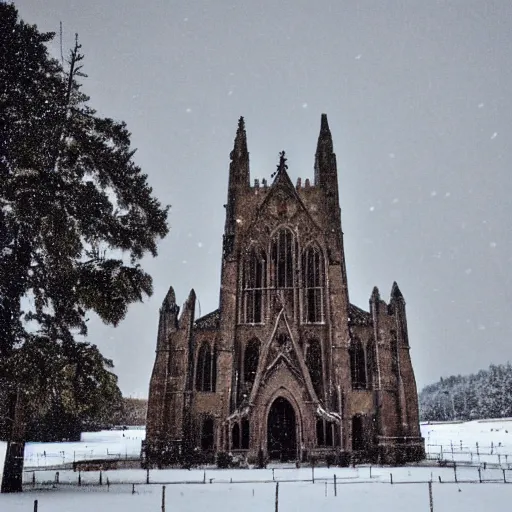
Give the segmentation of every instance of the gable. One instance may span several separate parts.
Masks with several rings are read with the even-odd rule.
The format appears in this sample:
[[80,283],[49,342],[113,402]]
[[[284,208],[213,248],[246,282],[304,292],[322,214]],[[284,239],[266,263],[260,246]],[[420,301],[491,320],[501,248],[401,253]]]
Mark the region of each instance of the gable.
[[314,402],[318,402],[318,398],[315,393],[309,373],[304,360],[303,354],[292,332],[283,307],[277,316],[272,333],[268,340],[263,344],[255,380],[252,389],[249,402],[254,404],[261,388],[267,385],[275,373],[285,369],[291,373],[296,381],[298,381],[305,389],[309,399]]

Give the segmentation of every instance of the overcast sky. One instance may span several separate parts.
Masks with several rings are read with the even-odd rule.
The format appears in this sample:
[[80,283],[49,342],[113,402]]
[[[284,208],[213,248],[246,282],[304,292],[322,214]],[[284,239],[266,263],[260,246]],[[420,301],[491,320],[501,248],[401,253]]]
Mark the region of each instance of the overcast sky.
[[159,244],[159,256],[143,262],[153,277],[155,294],[143,304],[131,305],[127,318],[116,330],[91,317],[89,339],[114,361],[124,395],[147,396],[155,348],[159,307],[171,283],[181,304],[193,286],[198,295],[202,315],[218,307],[221,246],[227,191],[229,157],[239,115],[245,115],[253,178],[270,178],[282,149],[286,149],[291,179],[313,177],[313,160],[322,111],[328,114],[337,160],[350,301],[365,309],[374,284],[386,301],[395,279],[406,298],[412,359],[419,389],[442,376],[470,372],[512,359],[511,265],[512,119],[512,3],[504,1],[461,0],[457,1],[239,0],[192,1],[150,0],[20,0],[15,2],[23,19],[45,31],[57,31],[62,20],[66,48],[78,31],[86,59],[84,89],[99,114],[127,121],[138,161],[162,203],[172,205],[169,236]]

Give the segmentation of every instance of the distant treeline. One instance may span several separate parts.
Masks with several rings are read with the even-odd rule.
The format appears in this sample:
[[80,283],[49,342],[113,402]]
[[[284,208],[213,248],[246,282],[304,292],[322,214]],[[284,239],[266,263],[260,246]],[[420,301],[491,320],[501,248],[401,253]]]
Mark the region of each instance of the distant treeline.
[[441,378],[439,382],[427,386],[419,393],[420,417],[421,421],[469,420],[485,418],[491,418],[512,417],[512,365],[508,363],[504,365],[491,365],[488,370],[482,370],[477,373],[466,376],[451,376],[447,378]]
[[123,397],[121,410],[118,412],[114,418],[114,425],[138,426],[142,426],[146,424],[146,416],[148,399],[124,398]]

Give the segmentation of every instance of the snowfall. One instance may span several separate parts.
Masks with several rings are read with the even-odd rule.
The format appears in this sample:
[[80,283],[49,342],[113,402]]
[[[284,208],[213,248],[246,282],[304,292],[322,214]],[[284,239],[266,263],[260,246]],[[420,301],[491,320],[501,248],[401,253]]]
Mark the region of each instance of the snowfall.
[[[428,459],[420,464],[397,467],[362,465],[348,468],[332,467],[302,467],[298,469],[293,465],[270,465],[265,469],[235,469],[221,470],[211,467],[188,470],[156,470],[128,469],[74,472],[70,467],[73,461],[112,458],[136,459],[140,455],[141,441],[145,435],[144,429],[136,429],[83,433],[80,443],[28,443],[25,450],[24,471],[24,493],[12,495],[0,495],[0,512],[26,512],[35,510],[34,503],[37,499],[37,512],[144,511],[228,511],[243,508],[244,512],[276,511],[276,495],[279,511],[400,511],[429,512],[486,511],[490,509],[508,509],[512,497],[512,456],[512,419],[504,420],[483,420],[463,423],[421,424],[422,431],[427,447]],[[0,447],[0,471],[3,466],[5,447],[5,442]],[[432,492],[432,509],[429,488]]]

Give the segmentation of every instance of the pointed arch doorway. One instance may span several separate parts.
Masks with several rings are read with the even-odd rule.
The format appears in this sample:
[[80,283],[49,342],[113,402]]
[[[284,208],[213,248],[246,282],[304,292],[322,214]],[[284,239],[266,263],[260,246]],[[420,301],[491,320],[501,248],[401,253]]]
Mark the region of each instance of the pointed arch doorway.
[[278,397],[274,401],[269,411],[267,421],[267,445],[268,455],[271,460],[279,460],[283,462],[297,459],[297,423],[294,408],[288,400],[282,397]]

